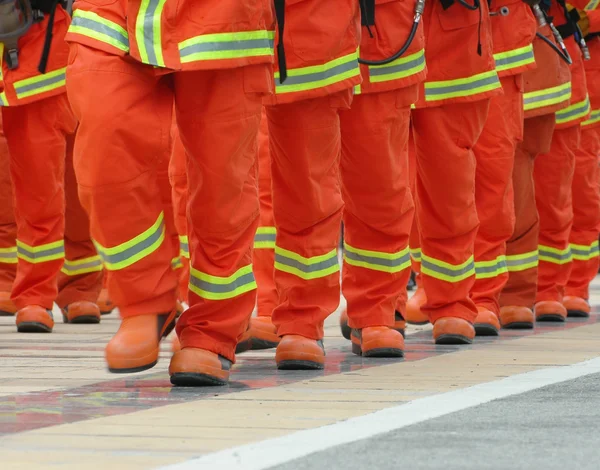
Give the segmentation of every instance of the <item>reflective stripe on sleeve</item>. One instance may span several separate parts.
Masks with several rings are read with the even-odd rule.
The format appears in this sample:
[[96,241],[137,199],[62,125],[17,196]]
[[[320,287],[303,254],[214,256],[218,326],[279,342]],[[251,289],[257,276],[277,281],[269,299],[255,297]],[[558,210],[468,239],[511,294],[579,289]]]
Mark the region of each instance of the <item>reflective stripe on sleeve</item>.
[[129,40],[127,31],[120,25],[102,17],[96,13],[79,9],[74,12],[72,21],[69,27],[69,33],[74,33],[82,35],[104,43],[114,47],[124,52],[129,52]]
[[19,81],[14,83],[14,88],[18,99],[23,99],[32,96],[48,92],[59,88],[65,86],[66,80],[66,68],[62,68],[50,72]]

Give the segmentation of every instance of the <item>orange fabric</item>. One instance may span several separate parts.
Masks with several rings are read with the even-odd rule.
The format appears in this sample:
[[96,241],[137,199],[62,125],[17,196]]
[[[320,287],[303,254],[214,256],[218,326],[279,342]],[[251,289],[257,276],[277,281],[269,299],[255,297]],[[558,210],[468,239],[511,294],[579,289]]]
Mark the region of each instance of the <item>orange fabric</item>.
[[[14,203],[10,170],[10,158],[8,146],[1,123],[1,112],[0,115],[0,206],[2,209],[0,212],[0,250],[5,249],[16,249],[17,226],[14,215]],[[17,265],[16,260],[16,252],[12,254],[4,254],[0,256],[0,292],[11,292],[13,283],[16,276]]]
[[[413,271],[420,274],[420,251],[421,247],[420,242],[420,237],[418,229],[418,215],[415,210],[409,238],[409,244],[411,251],[411,266]],[[411,195],[416,196],[417,164],[417,158],[416,151],[412,129],[409,133],[409,148],[408,146],[409,163],[408,168],[410,189]]]
[[[356,73],[349,73],[349,77],[339,80],[335,80],[322,86],[284,92],[281,90],[293,80],[291,71],[307,67],[322,66],[330,61],[357,53],[360,39],[360,22],[359,3],[353,0],[338,0],[334,2],[318,0],[287,0],[285,4],[285,25],[284,38],[285,54],[289,80],[281,85],[278,78],[275,79],[275,94],[265,97],[265,104],[273,105],[326,96],[352,87],[362,82],[358,65],[354,63]],[[276,48],[275,63],[275,72],[277,77],[279,72],[279,59]],[[279,30],[276,31],[275,44],[279,43]]]
[[[600,194],[598,188],[598,179],[600,175],[598,164],[598,157],[600,153],[600,135],[598,129],[591,129],[583,128],[581,134],[581,145],[575,152],[575,167],[572,188],[573,214],[573,223],[569,239],[570,244],[591,246],[593,242],[597,242],[600,228]],[[581,297],[585,299],[589,299],[589,285],[598,272],[599,258],[597,254],[589,260],[581,260],[576,257],[575,247],[572,247],[574,257],[571,267],[571,271],[565,291],[565,295]]]
[[[0,96],[0,105],[7,106],[26,104],[53,96],[65,93],[64,73],[59,86],[52,86],[49,90],[34,94],[35,89],[30,89],[25,94],[23,89],[19,94],[14,86],[16,82],[41,75],[38,68],[43,49],[48,21],[48,14],[42,21],[33,25],[27,33],[19,41],[19,68],[9,70],[6,60],[2,60],[2,73],[0,79],[3,83],[4,92]],[[70,20],[68,15],[61,6],[57,7],[53,31],[53,39],[50,53],[47,64],[46,73],[57,71],[67,66],[68,46],[64,40]],[[58,81],[51,80],[53,84],[59,84]]]
[[[428,70],[427,78],[420,91],[417,107],[431,107],[458,102],[471,102],[481,100],[501,93],[501,88],[499,82],[494,89],[465,96],[445,98],[429,102],[426,91],[427,83],[460,79],[495,70],[495,65],[493,54],[492,35],[488,3],[484,1],[479,3],[481,10],[470,11],[455,1],[447,10],[443,9],[442,2],[436,1],[427,1],[423,17],[424,30],[426,31],[426,42],[425,47]],[[478,54],[478,43],[481,43],[481,55]]]
[[[471,291],[471,297],[478,307],[483,307],[499,316],[499,295],[508,278],[508,272],[492,275],[494,270],[501,266],[499,261],[506,251],[506,242],[514,232],[515,222],[512,178],[514,157],[516,144],[522,137],[523,115],[522,82],[521,75],[502,77],[504,94],[491,100],[488,118],[474,149],[476,160],[475,198],[480,224],[475,243],[476,280]],[[496,263],[486,268],[477,265],[482,262]]]
[[[2,108],[4,132],[8,143],[11,162],[11,177],[13,184],[18,240],[32,247],[48,244],[63,240],[64,228],[65,195],[64,190],[64,168],[68,147],[68,136],[74,133],[77,123],[68,103],[65,93],[19,106]],[[21,258],[18,265],[17,274],[11,296],[18,308],[22,308],[28,305],[39,305],[50,310],[57,295],[57,276],[63,263],[63,258],[34,264]]]
[[[177,278],[171,267],[171,260],[179,254],[179,244],[170,243],[176,227],[168,222],[173,217],[167,169],[171,149],[170,132],[174,98],[180,137],[187,154],[188,183],[188,232],[193,269],[211,276],[228,277],[251,263],[251,245],[258,223],[258,205],[256,196],[255,161],[261,104],[259,94],[251,93],[252,78],[265,73],[268,64],[229,70],[199,71],[156,77],[153,68],[80,45],[73,45],[73,60],[68,69],[69,94],[80,123],[75,159],[83,204],[90,212],[92,235],[101,245],[111,247],[131,239],[152,226],[162,210],[165,214],[167,237],[158,249],[126,268],[112,271],[108,281],[110,294],[124,316],[158,313],[173,310],[176,301]],[[233,360],[237,341],[246,330],[255,301],[254,289],[230,298],[213,301],[190,291],[190,308],[183,313],[176,325],[182,348],[191,347],[209,350]]]
[[[326,255],[337,249],[343,204],[339,184],[339,159],[341,145],[339,111],[350,107],[351,90],[325,97],[266,107],[268,120],[274,217],[277,225],[277,247],[290,251],[306,258]],[[273,320],[280,336],[292,334],[314,339],[323,339],[323,321],[339,306],[340,294],[339,272],[311,279],[304,279],[294,274],[282,271],[276,267],[274,276],[279,296],[279,303],[273,312]]]
[[[269,152],[269,145],[268,126],[266,113],[263,109],[258,138],[258,183],[260,214],[259,226],[274,228],[275,224],[273,213],[271,186],[271,160]],[[258,248],[254,247],[253,254],[253,267],[257,284],[257,316],[271,316],[278,302],[278,295],[274,279],[274,248]]]
[[[423,257],[427,256],[451,265],[460,265],[467,262],[473,255],[475,238],[479,224],[475,204],[475,156],[472,150],[484,126],[489,106],[488,99],[472,103],[459,103],[433,108],[414,110],[412,115],[414,136],[417,155],[417,165],[416,204]],[[428,314],[432,323],[443,317],[457,317],[473,322],[478,314],[476,308],[469,296],[474,280],[474,275],[457,282],[448,282],[424,273],[423,263],[421,269],[422,282],[427,294],[427,302],[421,309]]]
[[[569,246],[569,236],[573,220],[572,187],[575,162],[575,152],[580,144],[580,135],[581,131],[579,126],[573,126],[563,129],[556,128],[553,135],[551,148],[549,152],[541,155],[536,159],[534,173],[536,203],[540,220],[540,231],[539,235],[540,257],[544,246],[560,250],[566,250]],[[540,260],[538,274],[538,282],[536,302],[545,301],[562,301],[565,286],[569,277],[570,263],[559,263]]]
[[[524,119],[523,141],[518,144],[515,153],[512,178],[514,197],[515,226],[513,234],[506,244],[506,253],[507,257],[522,255],[538,251],[539,219],[535,201],[535,188],[533,176],[534,168],[534,161],[540,153],[549,153],[555,124],[554,113]],[[530,308],[534,306],[536,294],[538,266],[522,269],[512,268],[509,262],[509,277],[502,291],[500,298],[500,306],[520,306]]]
[[589,21],[589,32],[592,33],[600,32],[600,10],[594,10],[592,11],[586,11]]
[[[351,247],[362,250],[395,254],[407,249],[414,209],[409,187],[408,160],[408,136],[410,124],[410,109],[408,105],[400,106],[412,92],[411,87],[394,91],[355,96],[351,109],[340,113],[341,137],[342,141],[341,168],[342,194],[345,204],[343,219],[345,243]],[[394,312],[398,305],[399,296],[406,286],[410,273],[409,267],[393,273],[362,267],[344,261],[342,289],[346,301],[350,327],[360,329],[373,326],[394,326]],[[346,256],[353,255],[347,247]],[[401,314],[404,310],[404,305],[400,305]]]

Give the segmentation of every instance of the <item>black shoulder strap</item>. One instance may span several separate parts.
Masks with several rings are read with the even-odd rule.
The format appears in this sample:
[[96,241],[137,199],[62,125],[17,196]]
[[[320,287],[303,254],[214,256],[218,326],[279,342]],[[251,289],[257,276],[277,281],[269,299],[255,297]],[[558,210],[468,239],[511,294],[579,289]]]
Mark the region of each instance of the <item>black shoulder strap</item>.
[[279,83],[281,84],[287,79],[287,65],[285,56],[284,41],[285,15],[285,0],[274,0],[275,11],[276,15],[279,38],[277,46],[279,75]]

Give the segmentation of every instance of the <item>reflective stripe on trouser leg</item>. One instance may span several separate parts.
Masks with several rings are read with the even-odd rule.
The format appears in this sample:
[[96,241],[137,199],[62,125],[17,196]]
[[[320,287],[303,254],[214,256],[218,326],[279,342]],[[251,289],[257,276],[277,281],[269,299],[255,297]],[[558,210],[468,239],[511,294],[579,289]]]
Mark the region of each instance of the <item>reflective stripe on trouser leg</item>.
[[181,257],[190,258],[189,244],[188,237],[186,236],[181,236],[180,234],[179,238],[180,242],[180,255]]
[[254,238],[254,249],[275,249],[276,229],[275,227],[263,227],[258,227],[256,234]]
[[69,276],[76,276],[89,273],[102,271],[103,267],[102,261],[100,256],[94,256],[76,260],[71,260],[65,259],[61,272]]
[[13,246],[15,247],[0,248],[0,263],[9,264],[16,264],[18,261],[17,250],[17,246]]

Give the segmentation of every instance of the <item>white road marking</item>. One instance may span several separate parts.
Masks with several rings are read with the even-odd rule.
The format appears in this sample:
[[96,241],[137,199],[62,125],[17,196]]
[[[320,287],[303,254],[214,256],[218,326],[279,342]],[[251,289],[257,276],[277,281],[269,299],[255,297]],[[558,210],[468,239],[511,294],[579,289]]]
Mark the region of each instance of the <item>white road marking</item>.
[[160,470],[214,470],[218,469],[235,470],[263,470],[337,446],[354,442],[399,429],[496,400],[531,391],[550,385],[575,379],[584,376],[600,372],[600,357],[591,360],[571,365],[541,369],[462,389],[419,399],[400,405],[323,427],[301,431],[277,438],[270,439],[217,452],[184,462],[164,467]]

